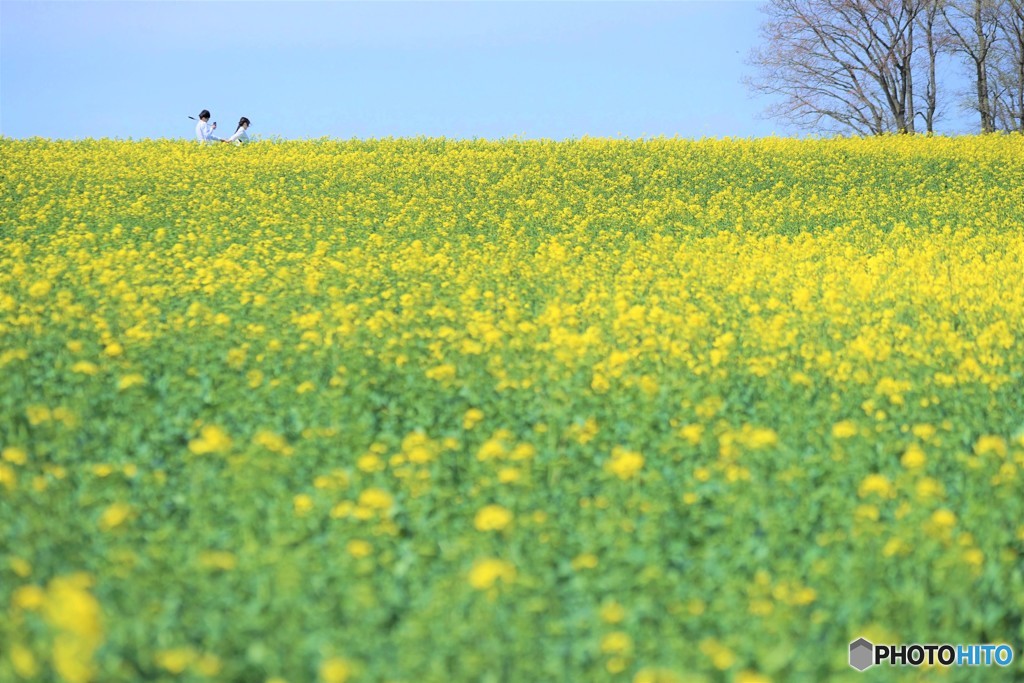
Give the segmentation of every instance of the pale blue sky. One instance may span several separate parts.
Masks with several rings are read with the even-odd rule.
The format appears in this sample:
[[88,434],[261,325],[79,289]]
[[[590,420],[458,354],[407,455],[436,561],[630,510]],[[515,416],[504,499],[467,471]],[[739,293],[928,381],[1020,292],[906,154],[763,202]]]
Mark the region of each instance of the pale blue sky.
[[0,134],[10,137],[97,138],[192,137],[194,123],[185,118],[207,108],[220,124],[218,132],[230,134],[242,114],[254,121],[250,133],[287,138],[417,136],[566,138],[588,136],[755,137],[796,132],[781,123],[759,117],[767,102],[751,95],[740,80],[751,71],[744,63],[758,39],[760,1],[596,2],[36,2],[0,1]]

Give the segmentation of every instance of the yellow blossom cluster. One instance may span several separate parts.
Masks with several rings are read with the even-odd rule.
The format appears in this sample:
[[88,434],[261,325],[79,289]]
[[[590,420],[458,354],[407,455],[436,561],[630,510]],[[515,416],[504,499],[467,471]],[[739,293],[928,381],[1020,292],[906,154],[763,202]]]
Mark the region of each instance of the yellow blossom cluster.
[[205,148],[177,141],[0,141],[4,170],[0,203],[0,680],[92,681],[179,677],[190,680],[636,680],[830,680],[846,671],[844,647],[884,626],[886,642],[956,636],[966,642],[1014,638],[1022,621],[1017,586],[1024,530],[1020,488],[1024,475],[1024,201],[1024,137],[998,136],[814,140],[313,140]]

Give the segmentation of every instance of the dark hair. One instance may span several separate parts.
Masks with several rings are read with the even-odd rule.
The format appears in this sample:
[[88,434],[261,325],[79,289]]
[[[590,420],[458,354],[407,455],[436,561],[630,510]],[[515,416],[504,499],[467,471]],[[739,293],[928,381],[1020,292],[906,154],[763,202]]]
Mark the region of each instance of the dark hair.
[[251,123],[249,119],[243,116],[244,117],[241,117],[239,122],[238,127],[242,127],[243,124],[250,125],[251,125]]
[[205,109],[200,112],[198,119],[206,119],[210,118],[211,115],[209,111]]

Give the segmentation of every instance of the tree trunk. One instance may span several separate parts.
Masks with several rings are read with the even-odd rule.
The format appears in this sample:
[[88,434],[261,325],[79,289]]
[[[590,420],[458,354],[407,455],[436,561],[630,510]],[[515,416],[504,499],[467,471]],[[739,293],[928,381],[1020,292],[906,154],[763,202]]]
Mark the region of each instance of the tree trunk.
[[[913,85],[914,24],[914,20],[910,20],[907,24],[906,30],[906,41],[903,52],[901,66],[903,74],[904,87],[903,98],[905,104],[907,125],[904,132],[914,134],[915,130],[916,118]],[[911,18],[914,13],[913,0],[904,0],[904,10]]]
[[926,88],[925,114],[924,115],[927,133],[934,134],[934,122],[937,105],[937,84],[936,67],[938,50],[934,30],[938,4],[933,1],[925,11],[925,30],[928,60],[928,78]]
[[1024,0],[1009,0],[1007,36],[1009,43],[1014,65],[1014,83],[1015,91],[1012,98],[1014,105],[1017,131],[1024,132]]
[[976,69],[976,79],[978,106],[982,133],[990,133],[995,131],[994,116],[989,95],[987,59],[990,46],[984,31],[982,12],[982,0],[974,0],[973,7],[973,13],[974,27],[978,50],[974,61]]

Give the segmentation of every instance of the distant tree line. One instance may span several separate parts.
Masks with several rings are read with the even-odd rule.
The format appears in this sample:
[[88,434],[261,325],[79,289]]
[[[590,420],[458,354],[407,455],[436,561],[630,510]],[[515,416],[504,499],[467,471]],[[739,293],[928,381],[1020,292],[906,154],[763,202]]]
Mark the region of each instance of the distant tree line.
[[[766,20],[762,27],[763,44],[751,54],[758,75],[748,81],[756,91],[776,96],[768,113],[809,130],[861,134],[933,132],[935,123],[955,103],[977,112],[980,132],[1024,131],[1024,0],[769,0],[765,5]],[[936,68],[951,61],[961,65],[970,84],[969,92],[945,92]]]

